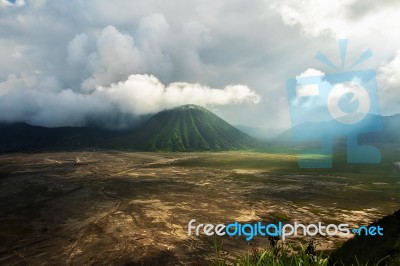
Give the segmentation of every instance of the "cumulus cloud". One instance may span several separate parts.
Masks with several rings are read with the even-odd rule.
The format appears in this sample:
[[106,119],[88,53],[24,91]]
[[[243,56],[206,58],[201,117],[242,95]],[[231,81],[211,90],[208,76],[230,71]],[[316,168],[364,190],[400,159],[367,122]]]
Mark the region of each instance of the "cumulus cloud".
[[79,65],[83,65],[87,62],[88,58],[89,40],[87,34],[82,33],[77,35],[73,38],[68,45],[67,49],[68,53],[67,62],[70,64],[74,66]]
[[[87,35],[77,35],[69,45],[69,54],[70,62],[77,62],[74,59],[82,58],[86,64],[87,69],[92,76],[82,82],[82,87],[88,90],[93,89],[99,85],[107,85],[122,80],[132,73],[139,73],[146,72],[147,70],[143,63],[144,59],[139,50],[135,45],[132,37],[126,34],[121,33],[114,26],[108,26],[100,31],[97,35],[96,42],[96,50],[87,55],[84,54],[85,45],[88,39]],[[78,63],[82,63],[78,59]]]
[[256,103],[261,99],[254,91],[243,85],[230,85],[222,89],[210,88],[199,84],[181,83],[172,83],[167,86],[163,84],[154,76],[137,74],[129,76],[127,80],[112,84],[107,87],[97,86],[93,91],[74,91],[70,89],[62,89],[55,77],[39,77],[24,74],[19,76],[12,75],[5,81],[0,84],[0,121],[13,122],[26,122],[32,124],[54,127],[59,126],[83,126],[90,122],[96,122],[105,126],[115,127],[125,126],[127,121],[121,121],[120,117],[127,114],[129,118],[157,112],[161,110],[185,104],[195,104],[204,106],[215,105],[235,104],[247,102]]
[[400,4],[398,1],[389,0],[379,1],[342,0],[334,1],[304,0],[291,0],[287,1],[280,1],[271,7],[280,14],[283,22],[288,25],[299,27],[303,33],[310,36],[329,35],[335,38],[358,38],[367,36],[369,37],[373,34],[381,33],[390,37],[398,36],[400,32],[396,23],[398,15],[397,11]]
[[90,116],[105,110],[104,106],[108,103],[102,102],[87,95],[77,93],[69,89],[63,89],[55,77],[49,76],[39,77],[35,75],[25,74],[20,75],[10,75],[6,81],[0,83],[0,121],[5,122],[25,122],[36,125],[51,126],[66,126],[70,125],[83,126],[87,122],[86,119]]
[[[185,22],[179,30],[172,30],[163,14],[155,13],[141,18],[135,31],[131,34],[119,31],[116,27],[109,25],[100,30],[96,30],[92,33],[83,33],[76,35],[68,45],[68,52],[67,61],[70,66],[83,68],[84,72],[79,74],[82,80],[81,87],[87,90],[92,90],[97,86],[107,86],[113,83],[124,80],[131,74],[152,74],[166,81],[172,80],[174,75],[187,71],[194,74],[198,73],[201,64],[198,52],[207,42],[208,29],[200,23],[191,21]],[[184,74],[180,76],[190,76]]]
[[378,83],[380,95],[381,106],[383,114],[393,114],[398,112],[398,107],[400,104],[400,50],[398,50],[395,56],[392,60],[388,61],[384,61],[380,66],[378,70]]
[[[14,74],[10,74],[0,85],[0,121],[13,122],[26,122],[32,124],[46,126],[83,126],[93,122],[104,126],[119,127],[140,116],[157,112],[161,110],[185,104],[195,104],[203,106],[214,106],[232,104],[250,103],[254,104],[259,102],[260,98],[255,92],[245,85],[228,85],[222,89],[212,88],[198,83],[176,82],[165,85],[158,79],[157,74],[163,77],[171,75],[174,66],[181,64],[194,64],[200,60],[197,51],[207,40],[208,28],[196,22],[185,22],[179,31],[173,31],[162,14],[157,13],[141,18],[134,33],[123,32],[111,25],[104,28],[77,34],[72,39],[66,46],[65,69],[82,81],[70,88],[54,76],[42,71]],[[181,43],[179,52],[186,54],[182,62],[174,44],[176,40]],[[187,65],[189,71],[192,67]]]
[[231,85],[227,86],[223,89],[218,89],[212,88],[198,84],[192,84],[183,82],[173,83],[166,86],[159,81],[156,77],[148,75],[131,75],[126,81],[117,83],[107,87],[97,87],[96,94],[105,94],[113,102],[117,103],[123,112],[130,112],[136,114],[144,114],[156,112],[168,108],[185,104],[195,104],[204,106],[211,105],[216,105],[237,104],[245,102],[254,103],[258,103],[260,98],[256,93],[244,85]]
[[[296,92],[296,97],[291,103],[292,106],[301,106],[301,108],[304,108],[305,116],[311,117],[316,116],[317,110],[326,105],[326,101],[324,101],[324,97],[320,95],[319,86],[323,83],[328,83],[324,79],[325,73],[319,70],[313,68],[309,68],[295,77],[297,81]],[[308,78],[312,78],[312,84],[308,84],[311,82]],[[314,97],[307,97],[312,96]]]
[[[314,0],[305,0],[295,1],[290,0],[276,3],[271,8],[279,13],[284,24],[298,28],[303,35],[310,37],[316,37],[327,36],[335,38],[349,38],[352,44],[356,43],[357,48],[349,47],[359,51],[361,45],[373,46],[374,57],[380,56],[376,62],[373,68],[377,67],[378,77],[379,92],[382,114],[393,114],[399,112],[400,100],[399,94],[400,82],[400,52],[398,44],[400,33],[400,28],[397,22],[398,18],[398,10],[400,6],[400,2],[391,0],[385,0],[377,2],[370,0],[363,1],[357,0],[322,1]],[[386,58],[393,55],[396,50],[398,51],[392,60],[382,62],[382,58]],[[351,55],[354,61],[359,54]],[[335,55],[329,57],[335,58]]]
[[[325,108],[328,107],[331,116],[338,120],[346,121],[349,119],[361,118],[365,113],[381,114],[385,115],[397,113],[400,102],[399,90],[400,86],[400,51],[398,51],[394,59],[390,61],[381,63],[378,73],[378,87],[380,96],[381,110],[379,111],[375,105],[371,104],[370,96],[361,85],[363,81],[355,75],[351,81],[335,84],[329,83],[325,77],[325,73],[319,70],[311,68],[308,69],[297,76],[296,98],[291,101],[290,105],[295,108],[297,117],[302,117],[305,121],[309,120],[318,121]],[[350,116],[345,116],[346,113],[342,107],[349,108],[349,113],[356,112]],[[319,90],[324,87],[331,89],[328,90]],[[346,105],[338,107],[340,103],[346,103]],[[358,108],[353,110],[352,108]]]
[[295,77],[299,79],[299,78],[308,77],[321,76],[321,79],[324,75],[325,77],[325,73],[319,70],[312,68],[308,68],[308,69],[297,76]]
[[[168,97],[171,84],[184,82],[195,88],[219,88],[231,102],[235,102],[224,87],[228,84],[245,84],[264,99],[258,104],[248,104],[241,106],[226,105],[213,108],[216,113],[234,124],[271,127],[285,127],[290,123],[284,82],[307,67],[318,68],[312,59],[319,49],[336,63],[341,61],[337,53],[337,43],[330,38],[347,34],[351,41],[348,54],[349,62],[355,60],[359,52],[369,47],[375,55],[368,63],[370,68],[375,68],[384,60],[393,56],[398,47],[400,28],[396,21],[399,2],[395,0],[341,0],[329,3],[312,0],[289,1],[267,0],[254,0],[250,6],[246,0],[219,1],[205,0],[175,1],[169,2],[159,0],[129,1],[119,4],[106,0],[88,1],[0,0],[0,84],[1,120],[24,121],[44,125],[83,125],[89,121],[96,120],[107,125],[114,121],[123,121],[124,113],[128,116],[145,109],[154,110],[172,105],[170,101],[149,104],[132,111],[133,107],[111,91],[126,86],[132,74],[155,76],[164,88],[163,97]],[[399,110],[393,96],[380,97],[387,100],[381,104],[387,109]],[[382,90],[389,86],[380,81]]]

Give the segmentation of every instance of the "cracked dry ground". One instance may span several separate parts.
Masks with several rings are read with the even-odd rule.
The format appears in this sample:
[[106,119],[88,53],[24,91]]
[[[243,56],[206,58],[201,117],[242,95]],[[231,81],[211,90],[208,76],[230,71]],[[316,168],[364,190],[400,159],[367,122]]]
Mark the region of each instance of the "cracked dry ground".
[[[187,222],[193,218],[202,223],[227,223],[233,221],[269,221],[287,216],[293,221],[309,222],[328,221],[341,218],[350,223],[364,224],[384,214],[384,209],[340,209],[334,205],[335,196],[346,184],[341,176],[311,181],[300,175],[232,169],[226,170],[203,167],[182,167],[175,163],[199,156],[208,156],[209,153],[137,153],[101,151],[97,152],[62,152],[31,154],[9,154],[0,156],[0,265],[179,265],[206,264],[214,255],[212,237],[187,237]],[[264,247],[268,244],[266,239],[256,238],[250,244],[242,238],[223,237],[225,256],[232,258],[249,247]],[[345,240],[339,236],[328,239],[315,239],[319,248],[329,249]],[[310,201],[315,197],[325,200]],[[323,192],[320,187],[327,187]]]

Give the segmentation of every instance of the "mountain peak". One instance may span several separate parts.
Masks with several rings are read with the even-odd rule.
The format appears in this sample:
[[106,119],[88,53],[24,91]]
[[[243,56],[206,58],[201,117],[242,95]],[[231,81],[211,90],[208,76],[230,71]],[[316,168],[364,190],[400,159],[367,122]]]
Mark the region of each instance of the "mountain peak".
[[256,146],[257,141],[246,134],[240,131],[210,111],[203,107],[192,104],[187,104],[157,113],[152,117],[143,125],[139,129],[132,138],[132,142],[133,146],[141,149],[148,150],[185,151],[208,150],[228,150],[247,149]]
[[[192,104],[188,104],[184,105],[178,106],[172,109],[169,109],[170,110],[191,110],[189,109],[198,110],[207,110],[207,109],[198,105]],[[168,109],[166,110],[167,112],[168,110]]]

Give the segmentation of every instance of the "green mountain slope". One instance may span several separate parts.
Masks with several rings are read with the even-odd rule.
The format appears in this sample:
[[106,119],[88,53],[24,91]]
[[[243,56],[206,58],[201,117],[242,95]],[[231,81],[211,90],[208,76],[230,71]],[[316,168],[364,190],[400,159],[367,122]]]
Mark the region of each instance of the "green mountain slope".
[[122,130],[111,130],[94,127],[69,127],[49,128],[30,125],[22,123],[0,124],[0,153],[14,152],[60,150],[101,149],[147,150],[182,151],[227,150],[249,149],[260,145],[258,141],[235,128],[211,112],[204,108],[192,104],[157,113],[138,128],[130,128]]
[[229,150],[246,149],[254,147],[259,143],[256,140],[235,128],[225,121],[206,109],[202,107],[194,105],[185,105],[170,110],[166,110],[158,113],[151,118],[143,125],[138,130],[130,139],[133,147],[145,150],[185,151],[212,150]]

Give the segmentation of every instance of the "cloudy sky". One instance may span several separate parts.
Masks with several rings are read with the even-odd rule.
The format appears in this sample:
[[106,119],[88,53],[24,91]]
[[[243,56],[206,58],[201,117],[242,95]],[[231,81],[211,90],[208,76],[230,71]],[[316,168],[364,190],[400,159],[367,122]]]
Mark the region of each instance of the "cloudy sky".
[[16,121],[45,126],[81,126],[93,121],[106,126],[121,127],[129,119],[186,103],[204,105],[231,123],[268,128],[287,128],[290,123],[285,85],[286,80],[300,75],[309,69],[331,74],[333,70],[313,58],[319,50],[340,66],[340,56],[336,40],[348,37],[347,66],[351,65],[369,47],[374,56],[354,69],[376,69],[382,113],[388,115],[400,112],[400,26],[397,22],[400,9],[400,2],[395,0],[340,0],[331,2],[312,0],[281,1],[247,0],[214,1],[208,0],[143,0],[121,1],[93,0],[82,1],[0,0],[0,121]]

